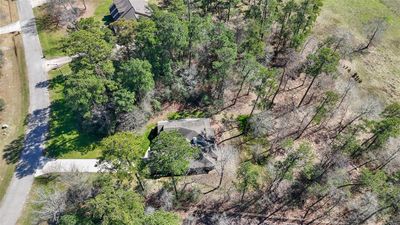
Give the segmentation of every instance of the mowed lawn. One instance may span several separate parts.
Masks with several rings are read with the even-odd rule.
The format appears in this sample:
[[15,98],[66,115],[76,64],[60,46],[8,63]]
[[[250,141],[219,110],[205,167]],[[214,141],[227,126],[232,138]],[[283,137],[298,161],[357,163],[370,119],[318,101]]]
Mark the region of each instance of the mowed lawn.
[[[59,69],[50,71],[49,74],[51,80],[49,89],[52,103],[51,109],[50,128],[49,137],[46,146],[46,155],[58,158],[97,158],[100,153],[96,147],[100,138],[89,134],[83,133],[80,128],[75,115],[70,112],[63,97],[63,91],[65,79],[70,73],[70,67],[67,65]],[[61,49],[62,40],[68,33],[63,29],[44,29],[39,22],[38,26],[40,39],[46,58],[53,58],[63,56]],[[93,16],[100,21],[106,22],[109,6],[113,0],[90,0],[85,2],[88,7],[86,17]],[[42,8],[35,11],[35,15],[43,15]]]
[[63,96],[63,91],[65,79],[70,73],[70,69],[68,65],[52,71],[49,74],[51,81],[49,86],[52,105],[51,112],[49,138],[46,145],[46,154],[51,157],[64,158],[96,158],[99,156],[99,152],[96,148],[96,143],[98,142],[99,138],[95,136],[81,132],[74,114],[69,111]]
[[325,0],[323,9],[314,30],[314,34],[321,39],[333,34],[338,34],[345,35],[354,41],[354,48],[367,42],[367,28],[369,23],[375,19],[383,18],[388,22],[387,30],[379,37],[376,45],[371,47],[369,51],[362,55],[353,57],[351,60],[352,67],[359,75],[363,81],[361,87],[365,90],[367,94],[374,94],[384,101],[400,101],[400,1],[396,0]]
[[[50,18],[46,17],[46,6],[35,7],[34,11],[37,23],[37,27],[41,44],[42,46],[44,56],[48,59],[56,58],[65,55],[61,49],[62,45],[62,40],[67,34],[66,27],[58,27]],[[84,17],[88,17],[92,16],[98,20],[107,23],[109,19],[108,17],[109,13],[109,7],[113,0],[86,0],[87,10],[82,16]],[[82,8],[82,4],[77,7]],[[77,4],[81,4],[78,1]]]

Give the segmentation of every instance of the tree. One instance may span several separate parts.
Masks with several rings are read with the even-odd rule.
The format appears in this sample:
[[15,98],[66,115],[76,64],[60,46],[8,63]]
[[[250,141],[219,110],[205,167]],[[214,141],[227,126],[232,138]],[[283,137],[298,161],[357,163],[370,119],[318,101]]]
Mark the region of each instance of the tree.
[[293,35],[289,42],[289,47],[296,48],[300,46],[311,31],[312,26],[315,22],[319,14],[323,4],[321,0],[303,0],[298,7],[295,17],[293,21],[293,25],[294,29],[292,31]]
[[95,76],[88,76],[84,77],[72,77],[66,80],[64,92],[66,100],[69,104],[68,105],[74,112],[78,112],[80,116],[86,119],[91,118],[92,114],[92,110],[95,105],[100,105],[105,104],[108,100],[107,96],[104,94],[106,90],[106,85],[105,81]]
[[265,44],[263,39],[264,33],[265,32],[260,25],[258,21],[252,20],[251,20],[248,25],[247,27],[244,41],[241,43],[240,48],[242,52],[246,52],[258,58],[262,58],[264,56],[265,52]]
[[156,25],[154,21],[147,18],[144,18],[139,20],[137,25],[135,28],[135,43],[136,55],[140,58],[142,59],[146,59],[152,62],[156,59],[154,55],[155,53],[154,54],[155,49],[159,42],[159,41],[156,34],[157,29]]
[[387,18],[376,18],[368,22],[365,28],[367,35],[367,41],[365,44],[361,44],[354,52],[359,53],[368,50],[371,46],[376,45],[376,44],[381,38],[383,34],[386,30],[388,26],[387,23]]
[[[260,107],[261,109],[265,109],[271,106],[272,103],[269,100],[270,94],[273,93],[276,88],[277,85],[276,80],[277,70],[273,68],[269,68],[265,67],[262,66],[257,72],[255,76],[253,77],[252,84],[254,86],[255,90],[257,96],[254,102],[250,115],[250,117],[252,116],[256,108],[256,107]],[[260,98],[262,101],[259,103]]]
[[78,22],[76,26],[63,41],[62,46],[63,51],[68,55],[73,56],[79,56],[74,58],[71,65],[72,71],[76,74],[95,74],[98,76],[107,77],[114,73],[114,68],[111,59],[113,45],[113,41],[108,38],[108,33],[96,22],[91,19],[83,19]]
[[353,152],[352,157],[358,156],[364,151],[376,150],[384,146],[389,139],[390,138],[394,138],[400,136],[400,103],[393,103],[386,107],[384,111],[381,113],[382,119],[377,121],[366,121],[366,125],[369,130],[371,134],[370,137],[363,141],[359,149]]
[[251,54],[245,54],[243,58],[239,63],[239,67],[241,67],[238,72],[239,72],[240,80],[239,88],[233,100],[232,104],[225,108],[227,108],[235,105],[242,91],[245,84],[246,83],[250,83],[252,79],[253,80],[255,75],[258,71],[261,65],[257,62],[255,57]]
[[136,178],[140,185],[143,190],[144,188],[143,183],[141,179],[139,174],[140,170],[140,165],[142,162],[142,158],[149,146],[149,142],[146,137],[140,136],[134,133],[128,132],[120,132],[101,140],[100,147],[102,154],[99,159],[99,163],[101,167],[107,170],[115,173],[118,178],[122,181],[126,180],[129,182]]
[[121,64],[120,71],[117,75],[119,80],[120,79],[122,84],[129,90],[135,93],[136,99],[142,100],[148,92],[152,91],[155,85],[154,83],[153,76],[151,69],[151,64],[146,60],[132,59],[128,61]]
[[66,204],[67,198],[66,193],[55,188],[53,188],[48,190],[44,189],[39,189],[36,193],[36,199],[32,202],[41,209],[36,212],[37,218],[40,222],[47,221],[51,223],[59,223],[61,215],[65,212],[66,208]]
[[1,69],[4,63],[4,55],[3,50],[0,50],[0,67]]
[[118,188],[111,186],[103,186],[98,194],[92,199],[87,202],[87,210],[90,215],[91,219],[95,224],[108,225],[117,224],[136,225],[140,225],[143,223],[144,215],[144,208],[143,201],[142,197],[138,194],[130,190],[125,190],[122,188]]
[[116,42],[117,44],[126,46],[133,43],[135,39],[135,33],[137,25],[138,22],[134,20],[130,20],[120,19],[110,24],[111,28],[112,28],[116,35]]
[[157,61],[148,60],[152,63],[155,75],[161,76],[167,81],[171,81],[170,77],[171,79],[174,63],[181,61],[184,55],[187,51],[188,45],[188,26],[186,22],[181,19],[176,15],[172,13],[164,11],[155,11],[153,15],[153,19],[155,24],[156,30],[157,45],[154,49],[155,56],[153,57]]
[[177,225],[181,224],[181,222],[180,218],[176,214],[160,210],[148,215],[145,216],[144,223],[146,225]]
[[263,33],[269,29],[271,25],[277,18],[277,11],[278,1],[276,0],[260,0],[256,1],[251,1],[251,5],[246,13],[246,16],[255,20],[255,21],[259,21],[259,24],[261,31],[259,38],[261,38],[265,35]]
[[120,19],[110,24],[110,26],[114,32],[116,36],[116,42],[117,44],[125,47],[127,51],[126,53],[127,53],[126,57],[130,56],[132,53],[134,49],[135,37],[136,33],[136,29],[139,23],[135,20],[130,20]]
[[191,68],[191,64],[194,57],[195,56],[199,57],[198,56],[199,49],[208,39],[208,35],[212,27],[212,18],[209,16],[205,17],[201,17],[197,15],[192,15],[190,21],[189,20],[188,31],[188,35],[189,41],[188,39],[189,44],[188,49],[189,53],[188,54],[188,65],[189,69]]
[[202,54],[201,63],[199,66],[199,68],[204,75],[203,82],[209,92],[210,96],[213,100],[222,100],[227,81],[232,67],[236,61],[237,53],[237,47],[234,41],[234,35],[232,31],[228,29],[225,25],[221,23],[216,23],[212,28],[209,34],[209,39],[203,47],[206,51]]
[[296,138],[296,140],[300,138],[312,123],[319,125],[325,120],[329,113],[333,110],[336,105],[339,98],[338,94],[332,91],[328,91],[327,93],[326,91],[324,98],[322,102],[317,108],[315,113],[311,118],[304,128],[302,128],[299,134]]
[[177,197],[178,194],[174,177],[177,176],[184,175],[188,170],[190,161],[197,157],[199,153],[199,149],[192,147],[182,134],[177,131],[163,131],[154,139],[150,146],[150,154],[148,159],[147,164],[150,169],[151,173],[158,176],[171,176],[175,191]]
[[275,40],[273,61],[277,57],[279,53],[285,52],[287,48],[293,48],[295,49],[301,45],[310,32],[312,27],[316,20],[317,16],[318,16],[322,6],[322,0],[306,0],[300,1],[290,0],[283,3],[277,4],[277,17],[276,21],[278,25],[278,29],[274,37]]
[[260,172],[261,174],[260,168],[256,165],[253,164],[249,161],[248,161],[241,163],[241,164],[237,172],[237,177],[238,181],[236,185],[238,189],[241,193],[241,200],[242,202],[245,195],[248,190],[256,189],[259,187],[260,183],[259,178],[260,180]]
[[307,57],[308,63],[306,67],[305,71],[307,75],[312,77],[312,81],[311,81],[297,107],[301,106],[317,77],[324,73],[328,75],[330,73],[335,72],[339,63],[339,59],[340,59],[339,55],[331,49],[329,48],[324,47],[319,49],[316,53],[312,54]]

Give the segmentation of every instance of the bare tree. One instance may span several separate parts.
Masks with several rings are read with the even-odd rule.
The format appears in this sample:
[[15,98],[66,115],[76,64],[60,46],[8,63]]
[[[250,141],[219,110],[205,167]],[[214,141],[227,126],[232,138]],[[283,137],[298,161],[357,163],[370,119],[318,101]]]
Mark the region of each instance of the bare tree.
[[50,189],[41,188],[37,190],[35,200],[33,200],[33,204],[39,208],[34,212],[37,216],[38,222],[42,221],[53,223],[58,223],[61,216],[66,209],[66,205],[67,197],[65,192],[59,189],[54,188],[49,190]]
[[386,18],[376,18],[372,20],[365,26],[365,28],[367,35],[367,42],[361,45],[355,50],[354,49],[354,53],[359,53],[363,52],[367,50],[372,46],[377,44],[382,37],[387,28],[387,23]]

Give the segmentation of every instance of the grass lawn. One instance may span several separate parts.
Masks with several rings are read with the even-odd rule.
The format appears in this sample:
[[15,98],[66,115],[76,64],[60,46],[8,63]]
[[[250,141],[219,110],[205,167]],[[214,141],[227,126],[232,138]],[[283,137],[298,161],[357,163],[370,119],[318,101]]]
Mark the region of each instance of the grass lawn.
[[60,44],[63,37],[65,37],[66,33],[65,29],[61,29],[55,26],[46,16],[45,12],[46,8],[42,6],[34,8],[34,12],[36,19],[38,32],[43,52],[43,53],[47,59],[56,58],[65,54],[62,52]]
[[96,9],[94,13],[94,18],[96,18],[98,20],[106,22],[106,23],[110,21],[109,10],[110,5],[112,4],[112,0],[100,0]]
[[400,100],[400,55],[397,53],[400,52],[400,2],[396,0],[325,0],[323,9],[314,30],[314,34],[321,39],[335,33],[344,33],[351,36],[357,45],[365,43],[367,35],[365,30],[368,23],[372,20],[378,18],[386,18],[388,25],[387,29],[380,39],[377,45],[370,48],[369,52],[360,56],[354,57],[352,61],[352,66],[360,76],[363,81],[361,87],[369,94],[377,95],[381,99],[391,101]]
[[[62,52],[60,44],[62,40],[67,34],[65,28],[56,27],[49,18],[46,17],[46,7],[42,6],[34,8],[34,12],[36,19],[38,32],[44,55],[48,59],[50,59],[66,55]],[[91,0],[87,2],[88,7],[92,7],[96,9],[92,10],[88,9],[88,15],[84,16],[93,16],[100,21],[109,22],[109,7],[113,0]]]
[[[49,72],[51,80],[50,91],[52,106],[50,122],[50,127],[49,138],[46,145],[47,156],[61,158],[97,158],[100,154],[98,149],[96,149],[96,144],[99,138],[93,135],[85,134],[78,130],[79,125],[73,115],[68,109],[62,95],[64,78],[71,72],[69,66],[65,66],[59,69]],[[39,35],[43,50],[47,58],[51,58],[63,56],[60,46],[61,40],[66,35],[66,31],[62,29],[47,29],[50,27],[46,26],[46,18],[42,17],[44,16],[43,8],[35,9],[35,14],[38,18],[38,25]],[[106,21],[109,7],[113,0],[91,0],[87,1],[88,11],[89,16],[93,15],[96,19]]]
[[51,71],[49,75],[51,79],[50,86],[50,93],[52,105],[49,137],[46,148],[47,154],[52,157],[63,158],[96,158],[99,156],[99,152],[95,147],[98,140],[94,135],[85,134],[79,131],[79,126],[73,114],[69,111],[63,98],[63,85],[66,77],[70,72],[70,67],[67,65],[59,69]]

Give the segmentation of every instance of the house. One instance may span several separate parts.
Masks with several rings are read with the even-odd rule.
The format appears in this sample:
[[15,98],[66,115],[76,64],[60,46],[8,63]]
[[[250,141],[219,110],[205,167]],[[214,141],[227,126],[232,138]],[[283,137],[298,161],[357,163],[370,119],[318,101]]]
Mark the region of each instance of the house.
[[125,19],[138,19],[140,15],[141,16],[150,16],[150,11],[148,7],[148,3],[147,0],[113,0],[113,4],[109,7],[110,14],[113,20],[115,21],[122,18]]
[[[192,146],[199,148],[201,151],[200,156],[196,159],[190,162],[189,166],[189,170],[187,172],[188,175],[204,174],[209,172],[215,169],[215,165],[217,158],[216,152],[217,148],[215,140],[214,132],[210,124],[210,119],[199,119],[187,119],[168,121],[159,121],[156,129],[157,135],[164,131],[170,131],[174,130],[180,132]],[[151,149],[148,149],[144,157],[144,161],[148,158],[151,153]]]

